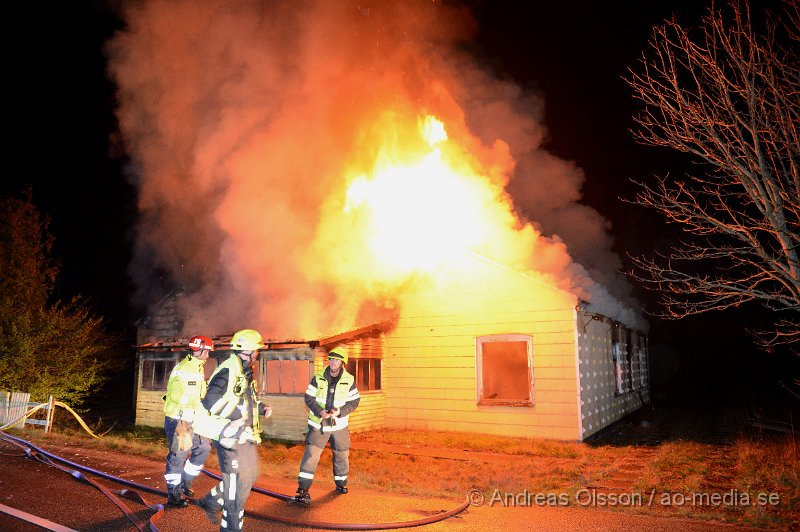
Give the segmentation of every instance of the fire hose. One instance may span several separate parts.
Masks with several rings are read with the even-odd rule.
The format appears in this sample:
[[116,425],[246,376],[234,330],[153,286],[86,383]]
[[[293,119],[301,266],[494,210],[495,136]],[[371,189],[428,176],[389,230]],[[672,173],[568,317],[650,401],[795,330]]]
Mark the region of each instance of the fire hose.
[[[24,456],[33,459],[71,475],[75,478],[91,485],[97,489],[113,502],[126,516],[139,532],[151,531],[158,532],[155,522],[163,516],[163,504],[149,504],[139,493],[129,490],[121,490],[113,491],[82,473],[82,470],[129,486],[138,488],[151,493],[160,494],[159,490],[114,477],[105,473],[80,465],[43,450],[29,442],[0,431],[0,440],[13,444],[23,449]],[[139,502],[154,511],[147,524],[143,523],[139,518],[117,495]],[[31,519],[18,515],[10,514],[51,530],[65,530],[65,528],[52,528],[35,516]],[[60,466],[57,462],[76,468],[72,471]]]
[[[111,481],[149,493],[166,497],[165,491],[130,481],[75,463],[43,450],[29,442],[0,431],[0,440],[14,444],[23,449],[26,456],[56,468],[92,485],[103,493],[122,510],[140,532],[159,532],[154,523],[163,515],[163,504],[149,504],[136,492],[128,489],[116,491],[112,491],[86,476],[82,472],[89,473]],[[304,520],[264,512],[248,511],[248,516],[286,524],[332,530],[383,530],[415,527],[442,521],[463,512],[469,505],[469,500],[466,501],[454,509],[417,520],[380,523],[340,523]],[[146,525],[115,495],[137,501],[155,511]],[[251,491],[288,502],[293,500],[293,496],[278,493],[254,485]],[[217,480],[222,480],[220,475],[204,468],[202,473]],[[57,463],[75,468],[75,471],[70,471]],[[189,499],[193,504],[197,504],[198,499]],[[67,530],[63,526],[58,530]]]
[[[14,426],[26,419],[39,410],[48,406],[47,403],[43,403],[34,407],[17,418],[9,422],[4,425],[0,426],[0,431],[1,431]],[[74,416],[84,430],[91,436],[96,439],[100,439],[100,437],[92,432],[80,416],[68,405],[59,401],[54,401],[52,406],[58,406],[65,409]]]

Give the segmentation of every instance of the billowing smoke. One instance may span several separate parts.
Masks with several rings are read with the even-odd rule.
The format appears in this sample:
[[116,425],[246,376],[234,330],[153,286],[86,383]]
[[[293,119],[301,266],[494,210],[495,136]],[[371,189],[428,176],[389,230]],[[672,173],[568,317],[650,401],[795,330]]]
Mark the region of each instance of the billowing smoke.
[[[393,140],[386,122],[415,124],[421,112],[436,115],[506,197],[512,190],[519,210],[537,218],[532,223],[535,252],[524,265],[551,275],[597,305],[596,310],[636,326],[636,317],[616,303],[626,296],[616,271],[620,262],[611,252],[607,224],[597,212],[579,203],[583,172],[571,163],[555,158],[541,147],[545,132],[541,119],[543,103],[512,83],[496,79],[457,47],[472,36],[476,25],[466,10],[429,1],[211,1],[143,0],[126,3],[122,13],[127,26],[108,43],[110,70],[118,86],[118,120],[139,192],[135,258],[131,270],[138,287],[137,303],[148,305],[165,294],[157,276],[166,277],[168,287],[180,288],[179,306],[186,331],[216,334],[252,325],[268,335],[309,337],[369,323],[393,311],[391,292],[384,283],[342,272],[359,260],[357,249],[347,245],[350,235],[329,229],[331,222],[344,215],[340,209],[353,168],[367,168],[379,155],[368,148]],[[595,285],[588,272],[616,295]],[[491,253],[492,257],[509,263],[514,260]],[[409,218],[417,206],[408,204]]]

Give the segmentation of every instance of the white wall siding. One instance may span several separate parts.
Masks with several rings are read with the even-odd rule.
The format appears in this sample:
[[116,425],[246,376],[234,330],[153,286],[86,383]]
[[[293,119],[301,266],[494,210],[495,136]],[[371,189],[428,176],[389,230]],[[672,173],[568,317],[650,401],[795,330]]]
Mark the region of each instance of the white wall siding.
[[[644,367],[640,367],[634,355],[632,370],[629,374],[632,380],[626,379],[624,392],[617,395],[614,371],[612,329],[621,325],[604,318],[595,320],[590,314],[578,313],[577,324],[578,332],[581,426],[582,432],[581,439],[587,438],[649,402],[650,398],[646,355]],[[640,372],[644,372],[645,382],[643,387],[639,379]]]
[[[447,282],[402,298],[400,318],[395,329],[387,333],[385,356],[386,424],[391,427],[438,430],[573,440],[579,440],[577,401],[578,394],[575,363],[574,296],[527,276],[501,269],[488,267],[481,270],[477,276],[450,277]],[[518,334],[531,336],[533,356],[533,406],[479,405],[477,396],[476,341],[479,337],[497,334]]]

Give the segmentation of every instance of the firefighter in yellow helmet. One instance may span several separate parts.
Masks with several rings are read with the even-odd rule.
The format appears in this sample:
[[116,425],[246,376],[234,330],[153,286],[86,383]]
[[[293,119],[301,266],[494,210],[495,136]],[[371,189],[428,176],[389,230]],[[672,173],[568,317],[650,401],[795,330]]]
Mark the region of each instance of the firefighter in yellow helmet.
[[188,502],[183,496],[194,496],[190,486],[202,469],[211,449],[211,445],[208,439],[192,432],[191,426],[197,409],[206,391],[206,385],[203,367],[214,347],[212,339],[206,336],[193,336],[189,342],[189,353],[173,369],[169,378],[165,397],[164,410],[165,415],[164,428],[169,446],[169,450],[166,460],[165,478],[168,492],[167,507],[179,508],[188,506]]
[[213,437],[223,480],[198,502],[212,524],[220,524],[220,531],[237,531],[242,529],[245,503],[259,472],[257,445],[261,442],[260,416],[270,417],[272,408],[259,402],[253,373],[260,348],[264,347],[261,334],[254,329],[245,329],[236,332],[231,339],[231,356],[217,367],[208,382],[208,390],[202,402],[205,409],[196,429]]
[[297,493],[293,501],[305,505],[312,503],[309,491],[322,452],[326,444],[330,441],[333,457],[333,471],[337,494],[346,494],[349,465],[350,436],[348,426],[348,417],[357,407],[360,401],[360,395],[355,383],[355,377],[345,369],[348,359],[348,354],[344,347],[338,346],[329,351],[327,356],[329,363],[328,367],[313,376],[305,393],[305,401],[309,410],[305,452],[300,464]]

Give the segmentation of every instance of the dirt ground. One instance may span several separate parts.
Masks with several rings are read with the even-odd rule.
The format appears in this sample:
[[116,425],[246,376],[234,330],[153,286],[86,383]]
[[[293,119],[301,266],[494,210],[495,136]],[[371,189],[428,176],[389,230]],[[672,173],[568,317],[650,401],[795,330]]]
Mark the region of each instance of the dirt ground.
[[[464,500],[400,496],[390,493],[353,489],[345,496],[336,495],[331,482],[320,480],[312,487],[313,505],[307,509],[296,507],[279,500],[255,493],[248,499],[245,530],[318,530],[322,528],[347,529],[348,524],[394,524],[426,518],[457,508]],[[25,457],[17,447],[0,442],[0,503],[49,520],[71,529],[85,531],[137,530],[118,508],[95,488],[74,478],[67,473]],[[469,530],[652,530],[659,531],[758,530],[728,524],[671,517],[641,515],[605,510],[597,506],[565,507],[543,501],[516,501],[511,504],[489,501],[479,494],[468,494],[472,504],[459,514],[444,521],[423,526],[419,529],[432,531]],[[164,490],[163,461],[70,445],[56,447],[45,447],[47,451],[81,465],[160,490]],[[164,531],[198,531],[215,529],[198,508],[192,506],[185,509],[167,510],[156,523],[158,529]],[[0,512],[0,531],[29,531],[42,529]],[[292,481],[271,479],[262,476],[257,485],[269,490],[286,494],[292,494],[296,485]],[[124,501],[145,522],[156,512],[145,505]],[[204,494],[217,481],[201,475],[197,482],[198,494]],[[160,496],[140,492],[149,504],[163,502]],[[111,489],[123,488],[112,482],[100,479],[101,483]],[[467,459],[485,460],[491,457],[472,456]],[[425,471],[420,473],[420,482],[424,482]],[[294,520],[308,525],[288,524]]]

